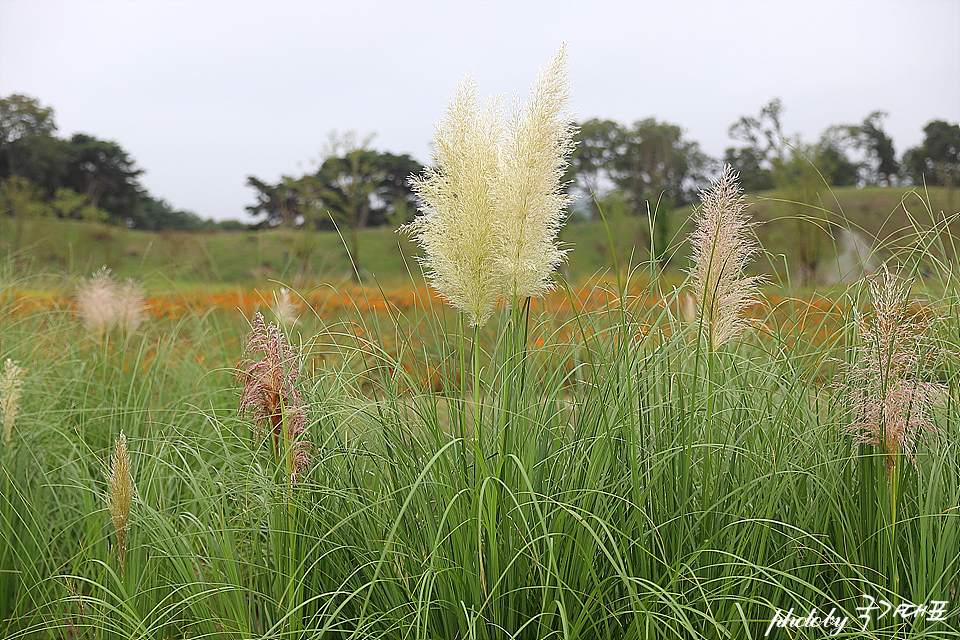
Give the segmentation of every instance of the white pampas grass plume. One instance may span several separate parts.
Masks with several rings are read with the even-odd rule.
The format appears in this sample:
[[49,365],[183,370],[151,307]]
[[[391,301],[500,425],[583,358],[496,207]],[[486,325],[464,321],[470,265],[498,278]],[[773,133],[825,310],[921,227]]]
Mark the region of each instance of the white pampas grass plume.
[[573,144],[574,123],[566,108],[569,97],[565,48],[561,48],[546,71],[542,72],[525,108],[517,107],[511,122],[504,116],[501,97],[490,98],[482,107],[478,105],[476,83],[470,75],[460,83],[448,107],[446,118],[436,125],[433,156],[434,166],[410,181],[421,202],[421,215],[400,229],[414,236],[426,254],[420,260],[434,289],[447,301],[468,315],[471,326],[484,325],[502,298],[540,296],[552,287],[550,276],[564,258],[564,253],[555,242],[569,199],[562,192],[561,177]]
[[130,461],[126,437],[121,430],[107,475],[108,487],[106,502],[115,531],[121,567],[125,562],[126,544],[130,510],[133,497],[133,487]]
[[78,285],[76,296],[79,315],[90,332],[101,336],[115,326],[119,326],[122,332],[128,335],[137,330],[143,321],[146,308],[145,295],[142,287],[133,278],[120,283],[110,269],[102,267],[89,280],[84,280]]
[[855,442],[875,446],[884,456],[888,474],[895,467],[898,455],[902,453],[916,466],[913,450],[922,432],[939,432],[932,418],[932,406],[946,397],[947,386],[941,383],[923,380],[923,374],[943,353],[929,336],[930,330],[937,316],[925,309],[912,309],[909,298],[910,284],[895,273],[890,274],[885,264],[870,282],[872,312],[858,315],[856,320],[860,339],[854,350],[850,363],[845,366],[841,384],[854,417],[846,430],[853,435]]
[[115,301],[115,310],[117,322],[124,333],[130,334],[137,330],[143,321],[146,307],[144,290],[141,285],[134,280],[128,278],[122,285],[118,285]]
[[285,327],[292,327],[298,323],[299,319],[299,309],[290,292],[287,288],[281,287],[279,292],[274,292],[274,303],[271,309],[275,317],[280,324]]
[[109,268],[102,267],[89,279],[84,279],[77,287],[76,297],[78,308],[78,314],[89,331],[94,334],[101,335],[108,331],[116,321],[116,311],[118,291],[115,279]]
[[545,70],[541,71],[525,106],[516,105],[506,138],[500,148],[498,179],[494,182],[500,231],[503,245],[502,269],[505,280],[505,295],[517,299],[540,296],[553,289],[551,274],[565,259],[565,252],[557,246],[557,237],[565,219],[565,210],[573,200],[563,189],[563,176],[569,157],[575,146],[572,139],[576,131],[572,114],[566,109],[570,99],[570,85],[565,47],[561,47]]
[[2,415],[4,435],[4,443],[8,445],[11,441],[13,428],[19,409],[23,379],[25,371],[18,363],[8,358],[5,362],[3,373],[0,379],[0,415]]
[[740,336],[752,322],[743,313],[759,300],[759,286],[763,281],[762,276],[745,276],[743,271],[760,250],[752,232],[753,223],[748,218],[742,190],[737,182],[738,174],[727,164],[719,178],[710,189],[700,192],[702,203],[694,218],[696,228],[689,238],[694,265],[692,271],[692,292],[698,306],[699,318],[708,337],[708,347],[713,350]]
[[422,176],[411,180],[412,187],[421,199],[421,215],[402,228],[416,238],[426,254],[421,260],[432,286],[448,302],[468,315],[472,325],[482,325],[488,320],[502,294],[502,285],[498,262],[500,245],[492,221],[497,214],[492,191],[492,176],[496,174],[498,161],[497,144],[502,126],[497,103],[489,102],[481,109],[477,104],[477,87],[472,77],[467,77],[458,86],[447,112],[447,117],[436,126],[433,159],[436,166],[427,168]]

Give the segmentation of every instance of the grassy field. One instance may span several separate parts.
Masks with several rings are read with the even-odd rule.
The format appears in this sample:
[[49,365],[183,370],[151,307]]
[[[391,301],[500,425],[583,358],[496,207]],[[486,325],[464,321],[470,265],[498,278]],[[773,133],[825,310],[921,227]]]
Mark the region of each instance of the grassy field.
[[[70,290],[77,275],[89,275],[105,264],[121,277],[136,277],[152,291],[181,291],[186,287],[222,290],[234,287],[268,286],[278,280],[304,292],[324,283],[342,284],[352,278],[351,262],[337,233],[282,230],[206,233],[171,232],[149,233],[89,223],[42,219],[25,221],[16,257],[21,273],[45,276],[31,282],[48,290]],[[836,257],[843,241],[839,228],[855,231],[882,259],[918,240],[918,232],[942,223],[960,204],[960,196],[938,187],[925,193],[900,188],[848,188],[807,195],[807,204],[795,204],[787,193],[769,192],[752,197],[751,213],[759,223],[758,233],[770,259],[755,266],[758,270],[783,276],[799,272],[798,238],[804,239],[810,256],[821,263],[822,276],[815,283],[830,284],[838,279]],[[567,225],[560,238],[573,248],[563,272],[569,281],[581,283],[613,268],[615,256],[621,266],[649,259],[649,222],[644,218],[621,217],[612,209],[608,220]],[[420,273],[413,258],[417,251],[408,238],[385,228],[361,230],[359,258],[367,285],[375,281],[387,289],[407,288],[411,272]],[[668,274],[682,281],[682,270],[687,268],[686,241],[690,208],[670,212],[671,226]],[[15,245],[15,221],[0,221],[0,251],[8,255]],[[960,237],[960,224],[954,216],[949,228],[938,235]],[[950,245],[940,249],[953,258]]]
[[[568,226],[563,237],[574,245],[565,281],[548,298],[501,310],[477,335],[404,269],[414,251],[385,229],[364,232],[360,259],[384,287],[344,284],[348,262],[336,236],[278,231],[214,235],[149,234],[63,223],[55,239],[37,225],[24,252],[0,265],[0,359],[23,369],[16,414],[0,445],[0,637],[24,639],[311,638],[960,638],[960,361],[960,289],[956,267],[956,218],[932,235],[910,222],[947,206],[909,196],[901,213],[902,190],[836,192],[850,225],[889,239],[878,253],[913,283],[908,317],[930,320],[919,360],[896,380],[944,386],[912,454],[855,443],[854,371],[882,314],[882,301],[863,279],[801,296],[778,254],[791,255],[789,230],[814,214],[794,211],[771,194],[753,208],[767,252],[760,266],[772,276],[745,336],[714,350],[705,338],[683,273],[686,231],[677,231],[671,270],[644,263],[641,223],[633,219]],[[88,275],[102,263],[146,283],[146,312],[133,323],[97,324],[74,297],[77,273]],[[270,349],[282,350],[279,423],[258,424],[256,411],[240,412],[245,385],[268,383],[247,371],[272,357]],[[128,456],[132,491],[123,543],[116,526],[118,461]],[[248,346],[255,313],[276,324],[266,352]],[[273,278],[295,286],[294,311],[277,309]]]

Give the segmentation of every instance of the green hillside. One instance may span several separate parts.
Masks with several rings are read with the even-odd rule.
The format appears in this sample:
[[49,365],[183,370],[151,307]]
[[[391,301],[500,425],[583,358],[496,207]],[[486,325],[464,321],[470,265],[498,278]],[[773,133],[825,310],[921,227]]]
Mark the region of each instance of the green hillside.
[[[302,289],[324,282],[337,283],[349,278],[352,269],[341,239],[337,233],[287,230],[212,232],[144,232],[92,223],[43,218],[24,221],[18,230],[16,220],[0,219],[0,257],[13,256],[17,272],[44,275],[51,288],[69,285],[77,275],[88,275],[105,264],[121,277],[137,277],[152,290],[161,291],[169,288],[250,285],[278,280]],[[755,268],[785,275],[784,263],[788,265],[791,279],[827,285],[837,280],[837,255],[843,253],[850,242],[839,229],[855,230],[862,243],[877,251],[874,261],[887,259],[895,250],[923,241],[919,233],[946,219],[950,222],[926,249],[930,255],[955,260],[960,223],[956,213],[960,196],[940,187],[923,193],[903,188],[843,188],[810,195],[815,204],[792,204],[775,191],[750,197],[752,215],[760,224],[756,230],[769,257]],[[626,217],[610,210],[606,229],[601,222],[584,222],[565,226],[560,238],[572,248],[565,270],[571,281],[582,281],[613,267],[612,243],[621,269],[647,261],[649,238],[647,218]],[[419,272],[414,258],[418,249],[404,236],[383,227],[361,231],[359,262],[366,271],[365,278],[391,288],[409,280],[408,269]],[[687,265],[685,239],[689,231],[690,208],[671,213],[672,236],[668,272],[680,273]],[[820,262],[815,273],[804,273],[804,259]]]

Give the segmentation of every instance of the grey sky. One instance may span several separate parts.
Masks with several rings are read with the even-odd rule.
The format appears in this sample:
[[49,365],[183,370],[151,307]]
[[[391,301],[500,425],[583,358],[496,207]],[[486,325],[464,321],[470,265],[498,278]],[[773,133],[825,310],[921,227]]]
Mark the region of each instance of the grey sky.
[[784,130],[812,143],[829,124],[859,123],[874,109],[890,113],[884,125],[899,154],[922,141],[922,127],[932,119],[960,120],[960,0],[673,0],[474,0],[326,0],[0,0],[0,95],[28,93],[54,109],[62,138],[79,131],[120,143],[146,171],[141,180],[154,196],[204,217],[248,219],[243,207],[255,201],[245,177],[252,174],[271,182],[312,169],[331,131],[377,132],[372,147],[428,161],[433,128],[462,74],[474,73],[482,93],[526,94],[538,71],[566,40],[571,68],[572,104],[580,120],[598,116],[627,124],[650,116],[678,125],[709,154],[718,158],[731,145],[726,129],[743,115],[755,115],[774,96],[784,101]]

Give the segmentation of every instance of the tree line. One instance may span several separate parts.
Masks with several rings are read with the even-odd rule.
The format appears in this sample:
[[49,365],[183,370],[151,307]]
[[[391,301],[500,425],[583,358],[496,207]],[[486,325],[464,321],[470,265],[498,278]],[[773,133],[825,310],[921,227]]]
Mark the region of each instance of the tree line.
[[[745,116],[729,126],[728,135],[735,142],[720,159],[710,157],[675,124],[648,117],[628,125],[598,118],[582,122],[566,179],[569,189],[582,200],[574,215],[592,219],[602,209],[651,218],[652,250],[660,255],[676,225],[672,211],[696,201],[698,194],[726,163],[738,171],[743,188],[749,192],[773,189],[803,191],[815,182],[820,186],[923,185],[956,186],[960,181],[960,125],[935,119],[924,127],[924,142],[898,156],[883,127],[884,111],[871,112],[862,122],[830,126],[814,144],[783,131],[784,106],[774,98],[754,116]],[[0,99],[0,216],[20,218],[37,215],[104,221],[145,230],[235,228],[248,226],[234,220],[216,224],[152,196],[137,181],[143,171],[121,145],[78,132],[69,139],[57,138],[53,109],[28,96],[14,95]],[[246,208],[253,228],[281,226],[343,231],[353,255],[358,256],[357,231],[365,227],[402,224],[415,216],[417,204],[408,179],[423,170],[423,165],[411,157],[372,149],[370,137],[331,134],[315,170],[296,176],[283,176],[275,184],[249,174],[246,184],[253,190],[254,203]]]
[[[213,229],[222,226],[209,220],[203,220],[194,213],[175,208],[164,200],[153,196],[140,183],[138,178],[143,172],[129,153],[119,143],[99,139],[92,135],[77,133],[66,139],[58,137],[54,109],[29,96],[14,94],[0,99],[0,215],[21,221],[27,217],[53,216],[58,218],[99,221],[146,230],[176,229],[187,230]],[[243,226],[234,222],[225,226]]]
[[873,111],[860,123],[834,125],[826,129],[816,143],[806,143],[800,136],[787,134],[782,127],[784,108],[779,98],[764,105],[757,116],[743,116],[729,127],[728,136],[738,144],[727,148],[722,161],[703,154],[696,142],[686,140],[679,126],[649,118],[627,126],[612,121],[595,119],[582,123],[577,147],[572,158],[569,179],[572,187],[591,204],[595,215],[601,206],[606,210],[625,210],[628,214],[649,216],[651,232],[650,245],[657,259],[662,259],[672,233],[677,229],[672,210],[696,202],[698,194],[726,163],[739,172],[741,184],[748,193],[780,188],[801,202],[824,184],[835,187],[881,185],[935,185],[954,186],[960,182],[960,125],[934,120],[924,128],[924,142],[898,158],[892,141],[883,129],[884,111]]
[[[744,116],[730,126],[727,135],[738,144],[727,149],[722,159],[711,158],[701,150],[697,142],[686,139],[681,126],[649,118],[627,125],[608,120],[592,119],[581,123],[565,182],[582,203],[574,214],[594,219],[603,211],[650,217],[650,245],[657,259],[663,259],[670,238],[681,221],[674,220],[673,210],[696,202],[699,194],[726,163],[738,171],[744,188],[750,192],[779,189],[803,203],[822,186],[923,185],[956,186],[960,181],[960,125],[935,119],[924,128],[924,143],[897,157],[892,140],[883,129],[884,111],[873,111],[859,123],[834,125],[826,129],[815,144],[783,131],[784,108],[780,100],[774,98],[755,116]],[[316,171],[299,176],[284,176],[275,184],[248,175],[247,185],[255,190],[257,202],[246,210],[264,226],[282,225],[346,231],[353,257],[357,255],[356,229],[383,224],[401,225],[416,213],[416,203],[407,178],[424,168],[410,157],[378,152],[370,148],[370,138],[358,142],[354,136],[334,137]]]

